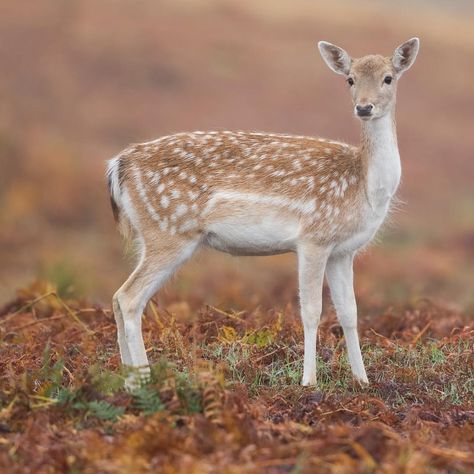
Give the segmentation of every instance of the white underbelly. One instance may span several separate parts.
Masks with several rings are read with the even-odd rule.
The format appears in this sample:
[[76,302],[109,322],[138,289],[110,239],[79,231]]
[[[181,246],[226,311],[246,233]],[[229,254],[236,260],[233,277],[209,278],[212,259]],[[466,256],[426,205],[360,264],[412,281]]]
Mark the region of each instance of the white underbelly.
[[265,216],[239,216],[223,218],[213,222],[206,226],[204,233],[204,241],[205,245],[220,251],[234,255],[246,256],[257,255],[270,255],[294,251],[299,233],[299,224],[296,219],[284,219],[276,213]]

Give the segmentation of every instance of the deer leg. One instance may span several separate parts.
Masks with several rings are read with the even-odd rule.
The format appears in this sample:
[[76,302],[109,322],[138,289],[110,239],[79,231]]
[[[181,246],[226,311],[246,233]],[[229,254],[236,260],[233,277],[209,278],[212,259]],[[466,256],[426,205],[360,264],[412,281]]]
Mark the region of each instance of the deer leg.
[[137,370],[129,376],[126,382],[127,388],[132,389],[137,387],[142,379],[147,379],[150,371],[142,334],[141,324],[143,311],[148,301],[159,288],[163,285],[179,266],[185,262],[194,252],[198,245],[198,241],[176,241],[160,248],[149,248],[145,247],[139,263],[131,275],[115,294],[113,300],[113,305],[118,331],[118,339],[122,363]]
[[117,335],[122,364],[126,366],[132,366],[132,361],[128,347],[125,337],[124,320],[121,308],[119,302],[119,290],[114,295],[112,300],[113,306],[113,313],[115,318],[117,329]]
[[333,255],[328,260],[326,270],[326,274],[334,306],[345,336],[349,360],[354,377],[361,382],[368,383],[367,377],[361,353],[359,339],[357,329],[357,306],[353,286],[353,254]]
[[302,385],[316,385],[316,341],[317,331],[320,319],[322,306],[322,291],[324,276],[324,271],[327,259],[328,253],[327,249],[318,246],[312,243],[305,242],[302,244],[298,245],[298,264],[301,314],[304,331],[304,364]]

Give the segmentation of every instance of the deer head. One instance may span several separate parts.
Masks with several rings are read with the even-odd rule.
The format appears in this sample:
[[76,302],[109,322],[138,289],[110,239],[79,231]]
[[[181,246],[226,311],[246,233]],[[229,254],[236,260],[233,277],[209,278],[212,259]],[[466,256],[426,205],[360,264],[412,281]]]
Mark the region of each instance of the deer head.
[[403,73],[411,67],[415,60],[419,49],[419,39],[415,37],[396,48],[392,57],[386,57],[379,55],[369,55],[359,58],[352,59],[345,50],[328,42],[322,41],[318,43],[319,50],[323,59],[331,70],[345,76],[351,92],[355,115],[362,120],[371,120],[379,118],[391,112],[394,108],[396,97],[396,88],[398,80]]

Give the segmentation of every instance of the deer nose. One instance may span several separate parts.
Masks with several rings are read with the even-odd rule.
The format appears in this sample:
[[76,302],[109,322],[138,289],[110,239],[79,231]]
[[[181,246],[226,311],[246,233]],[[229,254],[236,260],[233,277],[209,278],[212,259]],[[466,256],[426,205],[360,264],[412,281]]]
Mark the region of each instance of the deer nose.
[[369,104],[365,105],[356,105],[356,111],[358,116],[370,116],[372,112],[374,106],[372,104]]

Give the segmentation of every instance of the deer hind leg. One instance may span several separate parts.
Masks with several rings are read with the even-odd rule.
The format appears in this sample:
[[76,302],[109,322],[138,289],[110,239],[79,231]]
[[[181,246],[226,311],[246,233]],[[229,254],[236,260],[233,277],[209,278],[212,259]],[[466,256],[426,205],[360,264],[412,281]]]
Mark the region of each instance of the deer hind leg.
[[324,276],[324,272],[328,254],[328,250],[320,247],[312,243],[306,242],[298,245],[298,265],[300,298],[301,314],[304,332],[304,364],[302,384],[306,386],[316,384],[316,339],[322,308],[322,291]]
[[368,381],[362,357],[357,329],[357,306],[353,286],[353,254],[344,254],[330,257],[327,264],[326,273],[331,294],[338,318],[343,330],[346,342],[349,360],[354,377],[359,381],[364,383],[368,383]]
[[[137,370],[129,376],[126,382],[127,388],[132,389],[138,386],[142,378],[146,379],[150,371],[142,334],[141,321],[143,310],[151,297],[187,259],[191,257],[199,244],[199,240],[188,240],[175,238],[171,241],[168,236],[155,236],[152,245],[145,244],[138,265],[126,281],[113,296],[113,307],[117,325],[119,347],[123,364]],[[156,244],[156,239],[162,243]]]
[[117,291],[114,296],[112,301],[113,307],[113,313],[115,318],[117,329],[117,335],[122,364],[126,366],[132,366],[132,361],[128,347],[125,337],[125,332],[123,315],[118,300],[119,292]]

